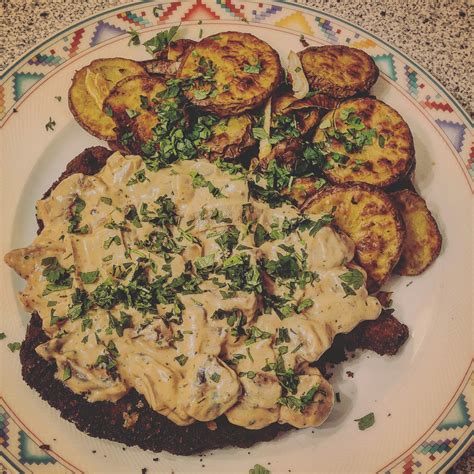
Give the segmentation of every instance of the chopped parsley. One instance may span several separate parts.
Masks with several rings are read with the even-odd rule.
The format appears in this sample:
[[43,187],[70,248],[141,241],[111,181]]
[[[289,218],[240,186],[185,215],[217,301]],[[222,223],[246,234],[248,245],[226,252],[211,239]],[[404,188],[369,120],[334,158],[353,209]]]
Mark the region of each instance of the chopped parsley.
[[98,269],[94,271],[86,272],[80,272],[80,277],[82,281],[86,284],[92,284],[96,282],[99,277],[100,273]]
[[373,426],[375,422],[375,416],[373,412],[372,412],[368,414],[362,417],[363,418],[355,419],[354,421],[358,422],[358,429],[362,431],[367,429]]
[[71,366],[68,364],[67,363],[64,367],[62,376],[61,378],[63,382],[66,381],[70,379],[72,375],[71,372]]
[[245,72],[251,74],[259,74],[262,70],[262,66],[260,62],[258,61],[254,64],[250,64],[248,63],[244,65],[243,70]]
[[175,356],[175,360],[179,363],[180,366],[184,366],[186,363],[188,359],[188,357],[182,354],[176,357]]
[[365,281],[363,273],[359,270],[354,268],[338,276],[341,281],[341,285],[345,292],[346,296],[352,296],[356,294],[355,290],[357,290],[363,286]]
[[126,184],[128,186],[133,185],[138,183],[142,183],[149,180],[150,179],[146,176],[144,168],[136,172],[132,178],[130,178]]
[[292,395],[279,398],[277,402],[278,403],[287,407],[293,410],[303,412],[306,407],[312,402],[315,395],[318,390],[319,386],[318,384],[312,387],[305,393],[299,398]]
[[222,198],[226,197],[221,191],[220,189],[215,186],[209,181],[205,179],[203,175],[195,171],[190,174],[192,178],[192,186],[195,188],[205,188],[207,187],[212,196],[216,198]]
[[7,346],[11,352],[14,352],[20,350],[21,346],[21,343],[19,342],[14,342],[12,343],[8,343]]
[[55,125],[56,127],[56,123],[50,116],[48,122],[45,126],[46,131],[54,131]]
[[48,282],[42,296],[45,296],[53,292],[69,289],[72,287],[72,278],[70,274],[71,269],[66,269],[60,265],[56,257],[49,257],[42,259],[41,264],[45,267],[42,274]]
[[270,471],[264,467],[259,464],[255,464],[255,466],[249,470],[249,474],[270,474]]
[[133,45],[138,46],[136,45],[140,45],[141,41],[140,40],[139,32],[133,29],[130,30],[126,32],[130,35],[129,43],[128,41],[128,46]]
[[213,382],[218,383],[220,381],[221,375],[216,372],[214,372],[210,377],[210,378]]
[[74,200],[69,209],[70,216],[68,220],[69,225],[67,229],[68,233],[79,234],[84,234],[89,232],[89,225],[79,226],[82,220],[81,213],[85,209],[86,205],[85,201],[78,196],[76,196]]

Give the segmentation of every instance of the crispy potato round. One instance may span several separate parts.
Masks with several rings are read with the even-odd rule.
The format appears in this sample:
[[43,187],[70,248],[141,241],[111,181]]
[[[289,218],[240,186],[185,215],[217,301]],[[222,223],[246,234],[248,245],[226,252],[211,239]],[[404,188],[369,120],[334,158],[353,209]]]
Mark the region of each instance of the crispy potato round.
[[414,192],[406,189],[390,194],[391,199],[399,210],[404,221],[406,229],[406,237],[400,259],[394,270],[401,275],[413,276],[421,274],[438,256],[441,250],[442,238],[436,222],[426,205],[424,199]]
[[302,207],[307,200],[318,192],[319,187],[321,187],[320,178],[312,176],[310,177],[301,177],[295,178],[292,185],[290,190],[286,189],[282,191],[282,194],[291,198],[298,207]]
[[83,128],[96,137],[106,140],[114,140],[116,136],[114,129],[115,125],[114,121],[102,111],[104,101],[113,87],[121,80],[131,75],[142,74],[146,73],[145,69],[138,63],[128,59],[118,58],[96,59],[75,73],[69,92],[69,107],[76,120]]
[[364,184],[349,186],[325,186],[306,202],[303,207],[305,213],[314,214],[329,213],[334,207],[335,225],[344,232],[354,241],[356,248],[356,257],[359,263],[365,270],[368,276],[368,286],[370,291],[375,291],[388,279],[401,254],[405,235],[403,220],[387,194],[371,186]]
[[298,53],[305,73],[311,88],[319,92],[328,94],[333,97],[342,99],[351,97],[357,94],[368,92],[379,76],[379,70],[371,57],[362,50],[340,45],[329,45],[318,47],[309,47]]
[[202,144],[203,153],[199,156],[213,161],[219,158],[226,160],[235,160],[247,149],[256,143],[251,133],[253,121],[249,115],[244,114],[240,116],[224,118],[211,127],[212,134],[211,138]]
[[238,32],[224,32],[203,39],[187,52],[181,63],[177,77],[190,79],[199,76],[193,83],[190,89],[186,91],[186,95],[191,102],[200,108],[222,117],[239,114],[261,106],[275,90],[280,81],[282,70],[278,53],[265,42],[251,34]]
[[414,164],[415,154],[412,135],[408,126],[401,116],[391,107],[379,100],[371,98],[361,98],[348,100],[326,115],[322,120],[317,130],[313,141],[319,144],[321,148],[327,155],[327,165],[324,171],[328,179],[334,184],[359,183],[367,183],[379,187],[385,187],[394,183],[406,175]]
[[168,47],[156,54],[155,59],[143,61],[141,63],[149,74],[154,74],[166,77],[167,78],[174,78],[179,68],[180,63],[186,52],[193,47],[196,42],[189,39],[179,39],[171,42]]
[[166,90],[166,84],[164,79],[157,77],[153,77],[146,75],[137,75],[127,77],[116,84],[104,102],[104,108],[111,116],[116,125],[118,130],[132,130],[137,145],[130,144],[130,150],[139,153],[141,144],[148,142],[153,136],[153,128],[158,122],[157,115],[146,106],[147,105],[142,103],[143,99],[140,97],[146,97],[151,108],[154,104],[152,101],[158,93]]
[[299,133],[303,136],[307,134],[315,128],[323,115],[323,110],[302,99],[296,99],[293,95],[286,93],[273,98],[272,99],[272,106],[273,120],[272,127],[276,126],[276,118],[281,115],[294,115]]

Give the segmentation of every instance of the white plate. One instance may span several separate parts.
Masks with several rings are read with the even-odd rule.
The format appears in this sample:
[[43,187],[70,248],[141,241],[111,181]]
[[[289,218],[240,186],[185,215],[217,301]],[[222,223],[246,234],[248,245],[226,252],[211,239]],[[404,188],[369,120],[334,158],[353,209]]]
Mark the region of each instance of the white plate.
[[[459,106],[432,78],[399,52],[359,28],[321,12],[287,4],[200,0],[192,2],[126,5],[82,21],[33,49],[4,74],[0,82],[2,234],[1,253],[29,244],[35,234],[34,203],[62,171],[68,161],[86,147],[100,143],[77,125],[67,107],[67,93],[74,71],[96,58],[120,56],[144,60],[147,56],[142,47],[128,47],[128,28],[141,29],[142,40],[154,35],[156,31],[181,22],[180,36],[197,39],[201,28],[205,35],[227,30],[250,31],[269,43],[285,58],[290,49],[301,50],[300,33],[312,45],[339,43],[362,48],[374,57],[382,73],[372,92],[400,112],[413,131],[417,160],[416,185],[438,221],[444,240],[441,256],[423,275],[412,278],[393,278],[387,286],[394,294],[396,316],[410,328],[410,338],[396,357],[380,357],[367,351],[339,366],[332,381],[343,399],[321,429],[296,431],[249,449],[224,449],[201,456],[184,457],[152,453],[89,437],[64,420],[22,381],[18,354],[9,352],[6,343],[23,339],[29,317],[17,302],[16,293],[24,284],[5,265],[1,264],[1,331],[9,337],[0,343],[1,359],[0,439],[4,439],[0,460],[8,469],[32,472],[139,472],[144,466],[151,472],[246,472],[258,462],[273,472],[413,472],[444,470],[467,445],[474,406],[470,385],[472,348],[473,243],[472,218],[473,163],[469,155],[472,139],[472,124]],[[361,432],[353,420],[373,411],[377,421],[371,429]],[[53,132],[44,128],[50,117],[57,123]],[[52,451],[44,452],[37,446],[48,443]],[[354,372],[354,378],[347,377],[346,371]]]

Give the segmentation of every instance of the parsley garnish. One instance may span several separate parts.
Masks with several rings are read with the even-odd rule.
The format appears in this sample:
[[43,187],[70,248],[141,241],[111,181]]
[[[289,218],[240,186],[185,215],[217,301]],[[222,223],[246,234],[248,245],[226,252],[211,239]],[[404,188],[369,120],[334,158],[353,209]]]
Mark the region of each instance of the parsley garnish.
[[149,181],[149,178],[145,175],[145,171],[146,170],[142,169],[135,173],[133,177],[128,180],[126,184],[128,186],[133,185],[138,183],[142,183],[146,181]]
[[175,360],[179,363],[180,366],[184,366],[186,363],[188,359],[188,357],[183,354],[180,355],[176,357],[175,356]]
[[86,225],[79,227],[79,225],[82,220],[81,213],[85,209],[86,205],[85,201],[78,196],[76,196],[70,208],[70,212],[71,216],[68,220],[69,224],[67,229],[68,233],[80,234],[84,234],[89,232],[89,227],[90,226]]
[[255,464],[254,468],[253,468],[249,470],[249,474],[270,474],[270,471],[259,464]]
[[210,379],[216,383],[218,383],[221,377],[217,372],[214,372],[210,377]]
[[71,377],[71,368],[69,364],[66,364],[64,367],[62,377],[62,381],[66,381],[70,379]]
[[358,422],[359,431],[360,430],[365,430],[373,426],[375,422],[375,416],[373,412],[372,412],[368,414],[362,417],[363,418],[355,419],[354,421]]
[[319,386],[318,384],[312,387],[305,393],[299,398],[292,396],[288,396],[279,398],[277,402],[278,403],[296,411],[303,412],[306,407],[313,401],[314,396],[318,390]]
[[126,32],[130,35],[129,43],[128,41],[128,46],[133,45],[140,45],[140,41],[139,32],[133,29],[132,29]]
[[350,270],[338,276],[341,281],[342,281],[341,285],[345,292],[346,296],[355,295],[355,291],[362,287],[364,283],[364,276],[362,272],[356,269],[350,269]]
[[96,271],[86,272],[80,272],[80,277],[82,281],[86,284],[92,284],[96,282],[100,274],[99,270],[94,270]]
[[53,131],[55,126],[56,126],[56,122],[50,117],[48,122],[45,126],[45,128],[47,131],[49,130]]
[[152,55],[155,55],[155,53],[160,52],[164,50],[169,46],[176,34],[180,26],[181,25],[174,26],[167,30],[160,32],[150,39],[144,42],[143,44],[148,52]]
[[11,352],[14,352],[20,350],[21,346],[21,343],[19,342],[15,342],[7,344],[7,346]]
[[221,191],[220,189],[215,186],[209,181],[205,179],[203,175],[195,171],[190,174],[192,178],[192,184],[194,188],[207,187],[210,193],[216,198],[222,198],[226,197]]
[[56,291],[61,291],[72,287],[72,279],[70,275],[70,271],[61,266],[58,261],[56,257],[47,257],[42,260],[41,263],[45,268],[42,273],[48,282],[44,291],[43,296]]
[[262,68],[262,66],[260,62],[258,61],[254,64],[245,64],[243,68],[243,71],[250,74],[258,74],[261,72]]

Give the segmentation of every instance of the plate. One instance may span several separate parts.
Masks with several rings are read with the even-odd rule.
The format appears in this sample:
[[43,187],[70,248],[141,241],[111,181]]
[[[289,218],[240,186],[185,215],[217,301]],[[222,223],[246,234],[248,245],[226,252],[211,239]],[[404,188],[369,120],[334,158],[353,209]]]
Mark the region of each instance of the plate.
[[[2,233],[1,253],[28,244],[35,234],[34,204],[65,167],[66,163],[83,149],[100,143],[77,125],[67,107],[67,93],[74,71],[96,58],[120,56],[143,60],[148,56],[142,47],[128,46],[130,28],[140,31],[143,40],[172,25],[182,24],[180,36],[198,39],[201,28],[205,35],[228,30],[252,32],[269,43],[285,58],[290,49],[301,50],[300,35],[311,45],[342,44],[363,49],[374,58],[382,73],[372,92],[400,112],[413,131],[417,160],[416,183],[438,222],[445,241],[438,261],[418,278],[393,278],[387,288],[394,291],[395,315],[410,327],[410,338],[397,357],[381,357],[364,351],[338,367],[333,382],[341,397],[328,422],[318,429],[288,433],[273,441],[256,445],[251,449],[226,449],[190,457],[179,457],[164,453],[156,454],[89,437],[64,420],[22,381],[18,352],[10,353],[6,343],[23,340],[28,318],[15,297],[24,284],[2,263],[1,268],[1,331],[8,335],[0,344],[2,372],[0,416],[1,466],[9,472],[138,472],[145,467],[150,472],[246,472],[257,463],[277,472],[432,472],[446,469],[469,443],[474,405],[471,389],[473,381],[471,320],[473,285],[472,197],[474,186],[474,162],[472,152],[472,122],[444,88],[406,56],[369,33],[341,19],[319,11],[292,4],[227,0],[195,0],[166,3],[134,3],[119,7],[81,21],[34,48],[6,71],[0,81]],[[377,419],[373,428],[360,432],[355,420],[372,411]],[[50,120],[56,123],[53,131],[45,127]]]

